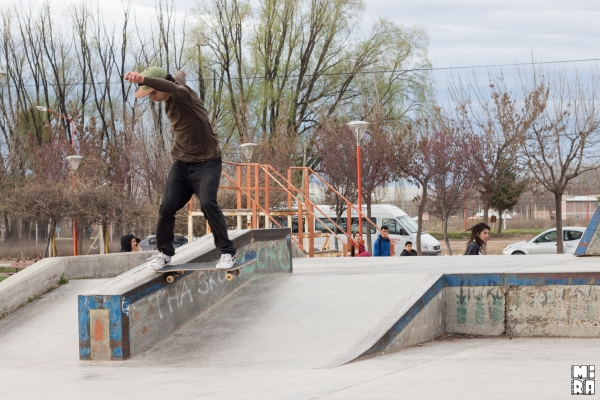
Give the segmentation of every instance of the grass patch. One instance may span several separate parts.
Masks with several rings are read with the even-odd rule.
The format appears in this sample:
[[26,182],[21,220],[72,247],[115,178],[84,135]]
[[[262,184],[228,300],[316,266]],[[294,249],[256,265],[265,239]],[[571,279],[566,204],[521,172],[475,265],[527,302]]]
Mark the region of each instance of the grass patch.
[[[524,237],[531,238],[541,233],[547,229],[506,229],[508,230],[503,230],[502,234],[498,236],[497,231],[492,231],[490,236],[493,238],[520,238]],[[468,240],[470,237],[470,231],[465,232],[461,230],[452,230],[448,232],[448,236],[450,240]],[[438,240],[444,240],[444,235],[443,231],[426,231]]]
[[0,282],[8,278],[10,276],[0,276]]
[[60,280],[59,278],[58,285],[61,286],[66,284],[70,281],[63,276],[65,275],[61,275]]

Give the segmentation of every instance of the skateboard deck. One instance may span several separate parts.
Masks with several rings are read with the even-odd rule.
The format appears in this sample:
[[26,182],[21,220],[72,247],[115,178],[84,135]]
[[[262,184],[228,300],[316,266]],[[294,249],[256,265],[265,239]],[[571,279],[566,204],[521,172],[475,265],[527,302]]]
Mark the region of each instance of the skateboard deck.
[[241,268],[253,264],[257,259],[253,259],[248,261],[235,263],[232,268],[226,269],[217,269],[216,266],[219,263],[216,261],[212,262],[194,263],[174,264],[166,266],[155,272],[160,273],[167,274],[166,279],[168,283],[173,283],[175,276],[181,275],[187,271],[226,271],[225,279],[229,281],[232,280],[234,276],[239,276]]

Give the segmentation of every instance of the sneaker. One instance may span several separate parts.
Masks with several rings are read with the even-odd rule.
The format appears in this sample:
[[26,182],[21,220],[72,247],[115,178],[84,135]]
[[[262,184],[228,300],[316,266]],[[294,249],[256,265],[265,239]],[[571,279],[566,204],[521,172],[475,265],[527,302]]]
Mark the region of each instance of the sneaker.
[[157,271],[161,269],[165,266],[170,263],[171,259],[171,256],[168,256],[161,252],[160,252],[156,255],[155,255],[148,259],[149,262],[147,268],[151,270]]
[[237,260],[236,257],[229,254],[221,254],[221,258],[217,265],[216,266],[217,269],[229,269],[233,267]]

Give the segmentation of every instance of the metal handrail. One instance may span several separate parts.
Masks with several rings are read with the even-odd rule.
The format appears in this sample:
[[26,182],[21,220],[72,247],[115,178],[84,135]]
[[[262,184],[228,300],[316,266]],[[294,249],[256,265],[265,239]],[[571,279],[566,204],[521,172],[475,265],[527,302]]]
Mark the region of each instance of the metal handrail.
[[[336,193],[339,197],[345,200],[348,206],[357,211],[359,218],[365,217],[363,218],[374,227],[378,232],[382,233],[381,229],[372,221],[367,217],[356,207],[340,193],[327,182],[317,173],[309,167],[290,167],[290,169],[299,170],[306,169],[315,176],[330,189]],[[361,234],[362,236],[362,231]]]

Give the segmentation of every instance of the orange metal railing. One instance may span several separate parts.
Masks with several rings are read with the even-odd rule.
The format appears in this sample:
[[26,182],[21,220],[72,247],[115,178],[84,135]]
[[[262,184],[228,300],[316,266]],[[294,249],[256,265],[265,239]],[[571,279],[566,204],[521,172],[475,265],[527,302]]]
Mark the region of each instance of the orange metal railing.
[[[315,221],[319,221],[325,229],[341,243],[343,248],[343,256],[346,256],[350,245],[353,241],[351,234],[351,218],[352,210],[356,211],[358,217],[364,220],[376,230],[381,232],[380,228],[318,174],[309,167],[290,167],[287,172],[287,178],[268,164],[223,162],[235,169],[235,178],[223,170],[222,175],[231,185],[221,185],[220,189],[236,190],[236,205],[238,210],[243,210],[243,196],[246,196],[245,213],[249,218],[248,227],[254,229],[260,228],[260,213],[264,214],[266,228],[269,221],[281,228],[282,226],[273,214],[280,216],[284,214],[289,216],[297,215],[298,221],[298,239],[290,238],[304,251],[304,217],[308,221],[308,255],[314,258]],[[313,176],[345,202],[347,211],[346,230],[340,226],[316,205],[310,199],[309,183]],[[287,194],[287,211],[271,210],[271,194],[278,191]],[[294,170],[303,172],[302,187],[298,188],[293,185],[292,180]],[[192,226],[192,200],[188,205],[188,235],[193,235]],[[390,256],[394,254],[394,245],[392,240]],[[333,230],[323,220],[329,221],[334,228]],[[346,243],[336,232],[347,238]],[[241,212],[238,216],[238,227],[241,220]],[[294,201],[298,207],[293,208]],[[317,212],[323,216],[318,217]],[[272,182],[276,187],[271,187]],[[261,176],[263,185],[261,187]]]

